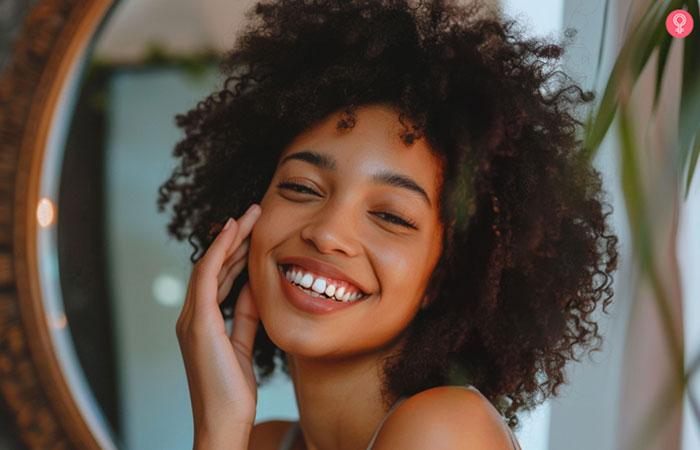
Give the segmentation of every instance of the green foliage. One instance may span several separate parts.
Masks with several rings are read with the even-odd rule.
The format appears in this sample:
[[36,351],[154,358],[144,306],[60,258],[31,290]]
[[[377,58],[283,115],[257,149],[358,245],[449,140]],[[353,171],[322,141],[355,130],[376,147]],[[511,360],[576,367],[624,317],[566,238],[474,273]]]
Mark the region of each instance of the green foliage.
[[[585,152],[588,161],[594,158],[617,113],[619,120],[621,182],[636,261],[642,277],[650,283],[656,307],[665,332],[667,346],[674,365],[673,370],[677,375],[658,399],[633,448],[642,448],[660,428],[664,420],[679,403],[687,392],[695,420],[700,423],[700,409],[692,391],[686,391],[689,381],[700,368],[700,355],[696,356],[688,369],[685,368],[683,335],[675,330],[671,310],[671,297],[662,282],[660,268],[661,262],[655,253],[654,219],[651,215],[640,165],[641,148],[637,143],[628,103],[632,90],[656,49],[657,55],[653,108],[651,112],[656,113],[668,59],[675,38],[668,34],[665,28],[665,20],[670,12],[677,9],[686,9],[694,19],[700,21],[700,11],[697,0],[665,0],[651,2],[641,17],[638,25],[631,28],[616,59],[597,110],[589,114],[586,124]],[[700,152],[700,31],[695,30],[683,40],[683,69],[678,121],[678,146],[670,149],[675,172],[671,179],[682,180],[685,173],[684,195],[687,199]]]

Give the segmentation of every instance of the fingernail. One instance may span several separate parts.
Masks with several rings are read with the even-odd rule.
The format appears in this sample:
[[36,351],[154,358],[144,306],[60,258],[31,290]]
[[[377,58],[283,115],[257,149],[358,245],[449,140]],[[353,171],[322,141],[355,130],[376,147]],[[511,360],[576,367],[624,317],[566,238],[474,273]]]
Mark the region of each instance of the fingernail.
[[[246,212],[247,213],[252,212],[250,213],[256,214],[260,212],[260,206],[255,203],[251,205]],[[254,210],[256,211],[253,211]]]
[[223,230],[224,230],[228,229],[231,223],[231,218],[228,218],[223,228]]

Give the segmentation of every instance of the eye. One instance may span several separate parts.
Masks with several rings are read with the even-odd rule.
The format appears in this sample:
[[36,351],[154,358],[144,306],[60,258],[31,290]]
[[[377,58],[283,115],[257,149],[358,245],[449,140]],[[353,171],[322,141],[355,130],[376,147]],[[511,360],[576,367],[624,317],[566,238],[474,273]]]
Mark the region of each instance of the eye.
[[390,223],[399,225],[408,228],[417,229],[417,224],[413,221],[409,219],[405,219],[393,214],[384,212],[376,212],[375,215],[385,217],[384,220]]
[[312,194],[310,195],[322,196],[314,190],[306,186],[297,183],[287,182],[282,182],[277,185],[278,188],[291,190],[299,193]]
[[[387,222],[393,224],[401,226],[406,228],[417,229],[417,225],[412,219],[403,218],[391,213],[385,212],[373,212],[372,214],[380,217]],[[289,182],[281,182],[276,186],[280,189],[288,189],[298,193],[314,195],[320,197],[323,195],[308,187],[297,183]]]

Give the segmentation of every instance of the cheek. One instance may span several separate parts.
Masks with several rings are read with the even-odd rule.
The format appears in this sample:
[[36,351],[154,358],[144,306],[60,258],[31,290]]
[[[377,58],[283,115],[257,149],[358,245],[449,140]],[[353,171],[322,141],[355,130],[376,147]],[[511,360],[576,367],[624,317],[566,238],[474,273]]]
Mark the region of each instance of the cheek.
[[275,207],[274,202],[270,197],[268,192],[264,197],[260,204],[261,208],[261,214],[254,226],[251,232],[250,239],[250,252],[251,258],[257,258],[263,254],[268,252],[281,238],[282,232],[285,228],[281,217],[275,212],[279,209]]
[[268,283],[264,280],[266,264],[270,265],[267,259],[275,245],[275,232],[277,227],[274,227],[269,212],[263,209],[250,234],[250,243],[248,257],[248,271],[250,284],[254,294],[263,294],[262,290]]
[[429,280],[435,265],[438,240],[436,242],[434,237],[425,237],[423,238],[399,243],[395,242],[390,245],[377,246],[373,252],[374,265],[377,271],[382,286],[383,294],[390,301],[386,303],[405,305],[408,311],[419,307]]
[[266,195],[261,203],[261,214],[253,227],[250,236],[250,243],[248,261],[248,272],[250,284],[253,293],[259,300],[261,310],[266,310],[266,306],[275,296],[278,273],[276,265],[274,261],[276,249],[289,238],[288,234],[291,226],[288,215],[281,211],[280,205],[275,203],[274,199]]
[[268,214],[263,210],[260,216],[253,227],[250,237],[250,254],[252,258],[256,258],[265,248],[273,238],[274,229],[271,225],[272,222]]
[[426,256],[420,245],[394,245],[384,245],[380,251],[375,252],[375,265],[381,285],[382,297],[386,306],[394,308],[395,312],[403,315],[412,313],[422,297],[423,279],[423,272],[426,268]]

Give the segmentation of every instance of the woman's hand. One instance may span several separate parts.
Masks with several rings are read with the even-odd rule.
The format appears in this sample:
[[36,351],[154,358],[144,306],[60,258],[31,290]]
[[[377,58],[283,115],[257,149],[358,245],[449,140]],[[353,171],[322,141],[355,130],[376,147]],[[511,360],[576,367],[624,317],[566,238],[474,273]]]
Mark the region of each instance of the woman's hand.
[[176,325],[176,332],[185,366],[192,406],[195,431],[195,447],[214,448],[225,442],[227,448],[245,448],[254,422],[257,402],[257,386],[252,363],[252,349],[259,321],[258,313],[248,283],[243,287],[236,302],[231,335],[227,334],[223,317],[219,305],[227,296],[235,280],[247,264],[249,235],[261,211],[259,205],[253,204],[237,222],[230,218],[201,259],[194,265],[188,286],[188,290],[184,305]]

